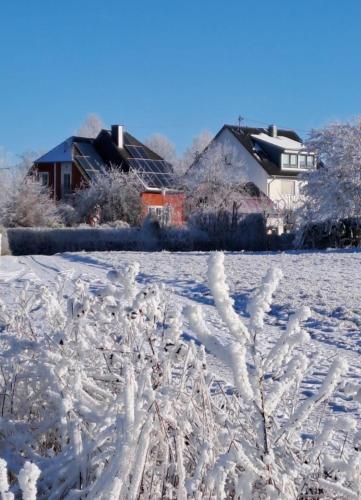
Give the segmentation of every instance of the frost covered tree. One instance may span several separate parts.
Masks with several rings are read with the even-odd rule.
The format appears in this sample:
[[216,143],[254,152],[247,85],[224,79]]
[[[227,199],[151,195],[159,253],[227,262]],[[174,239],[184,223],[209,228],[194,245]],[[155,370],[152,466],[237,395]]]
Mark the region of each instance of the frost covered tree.
[[141,204],[140,193],[142,188],[138,178],[133,172],[125,173],[116,167],[112,167],[101,172],[92,179],[89,186],[78,190],[74,200],[74,206],[77,216],[80,221],[87,221],[90,214],[98,207],[100,208],[100,218],[102,223],[118,221],[122,221],[132,225],[137,225],[140,223],[141,211]]
[[159,133],[155,133],[145,140],[145,145],[149,147],[153,151],[155,152],[161,157],[171,164],[176,168],[178,159],[177,160],[177,155],[175,145],[164,135]]
[[0,170],[3,171],[8,170],[9,166],[11,163],[11,157],[12,155],[2,146],[0,146]]
[[172,164],[174,172],[179,179],[180,184],[184,182],[184,176],[188,169],[201,154],[212,140],[213,136],[210,131],[203,131],[193,139],[191,145],[186,149],[182,155],[177,155],[176,149],[173,143],[164,134],[153,134],[144,142],[147,146],[158,154],[167,161]]
[[245,180],[242,171],[242,164],[239,159],[235,148],[229,144],[211,143],[202,154],[196,154],[195,159],[187,172],[185,183],[190,186],[194,187],[202,183],[215,183],[226,186],[231,189],[232,185],[241,183]]
[[95,138],[104,127],[103,120],[96,114],[92,113],[87,116],[83,123],[75,134],[82,137]]
[[37,180],[36,175],[28,175],[28,167],[21,164],[18,168],[14,167],[8,171],[6,176],[3,177],[3,183],[0,195],[0,223],[6,227],[18,227],[53,226],[61,222],[59,207],[55,204],[50,190],[44,186]]
[[188,170],[184,178],[185,190],[187,195],[186,202],[186,207],[190,223],[210,233],[217,238],[228,231],[234,231],[249,209],[245,206],[250,197],[256,197],[263,212],[269,211],[269,202],[254,185],[249,183],[243,173],[242,164],[237,155],[237,151],[229,144],[211,144]]
[[208,130],[203,131],[193,139],[191,144],[184,152],[178,163],[178,170],[180,174],[185,174],[189,168],[200,156],[206,148],[211,142],[213,138],[213,134]]
[[361,218],[361,116],[352,121],[346,122],[332,123],[323,128],[311,131],[307,144],[309,149],[316,152],[322,164],[318,169],[307,174],[305,178],[307,182],[303,188],[304,203],[300,215],[303,221],[312,223],[317,222],[331,221],[336,222],[342,219],[355,218]]

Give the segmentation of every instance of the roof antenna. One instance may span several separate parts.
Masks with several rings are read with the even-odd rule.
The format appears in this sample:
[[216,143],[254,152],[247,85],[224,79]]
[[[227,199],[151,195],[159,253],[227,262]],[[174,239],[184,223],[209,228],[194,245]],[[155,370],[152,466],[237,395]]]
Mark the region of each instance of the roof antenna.
[[239,129],[241,128],[241,124],[244,120],[244,117],[240,115],[238,117],[238,125]]

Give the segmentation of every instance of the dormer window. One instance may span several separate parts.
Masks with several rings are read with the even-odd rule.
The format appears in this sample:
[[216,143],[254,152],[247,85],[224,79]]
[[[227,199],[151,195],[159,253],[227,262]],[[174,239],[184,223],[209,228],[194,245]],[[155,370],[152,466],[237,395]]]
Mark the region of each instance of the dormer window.
[[282,163],[283,168],[284,167],[286,167],[290,166],[290,155],[285,153],[282,153],[281,159]]
[[295,154],[290,154],[290,166],[296,168],[297,166],[297,155]]
[[281,167],[287,169],[303,169],[312,168],[314,165],[314,156],[305,154],[287,153],[281,153]]
[[299,155],[299,167],[302,168],[306,168],[306,155]]
[[314,157],[310,155],[308,155],[307,158],[307,167],[313,167],[314,165]]

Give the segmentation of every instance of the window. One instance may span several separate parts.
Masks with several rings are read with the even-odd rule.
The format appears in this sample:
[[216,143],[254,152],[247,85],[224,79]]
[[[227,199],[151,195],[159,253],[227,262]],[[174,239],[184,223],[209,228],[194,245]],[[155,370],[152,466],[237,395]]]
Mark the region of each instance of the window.
[[281,156],[281,161],[282,166],[289,166],[290,162],[290,155],[288,154],[283,153]]
[[161,206],[152,206],[148,207],[148,214],[149,214],[153,216],[160,220],[162,216],[163,212],[163,207]]
[[160,222],[160,224],[165,225],[169,225],[171,222],[171,218],[172,212],[171,207],[170,205],[167,205],[163,206],[149,206],[148,209],[148,214],[149,214]]
[[297,155],[295,154],[291,154],[290,157],[290,165],[291,167],[295,167],[296,169],[297,165]]
[[299,167],[301,168],[305,168],[306,166],[306,155],[299,155]]
[[72,191],[72,164],[67,162],[63,162],[61,166],[61,186],[62,194],[63,196],[70,195]]
[[307,158],[307,167],[313,167],[314,163],[314,157],[310,155],[308,155]]
[[49,186],[49,173],[47,172],[43,172],[39,173],[39,180],[42,186],[47,187]]
[[63,193],[66,194],[70,194],[71,192],[71,174],[69,173],[64,173],[63,176]]
[[280,194],[283,195],[294,195],[295,193],[295,182],[291,180],[282,180],[281,183],[280,190]]

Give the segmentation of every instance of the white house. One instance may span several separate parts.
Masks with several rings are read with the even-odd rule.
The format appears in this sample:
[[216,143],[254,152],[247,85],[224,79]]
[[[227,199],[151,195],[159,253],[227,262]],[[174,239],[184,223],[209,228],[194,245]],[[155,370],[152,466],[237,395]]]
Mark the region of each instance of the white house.
[[277,211],[296,207],[299,201],[300,187],[304,181],[301,178],[300,174],[316,167],[316,158],[313,152],[307,151],[300,137],[292,130],[277,129],[276,125],[271,125],[268,129],[240,126],[224,125],[212,141],[210,146],[223,146],[228,151],[232,149],[233,162],[239,165],[239,175],[240,182],[250,182],[256,185],[273,203]]

